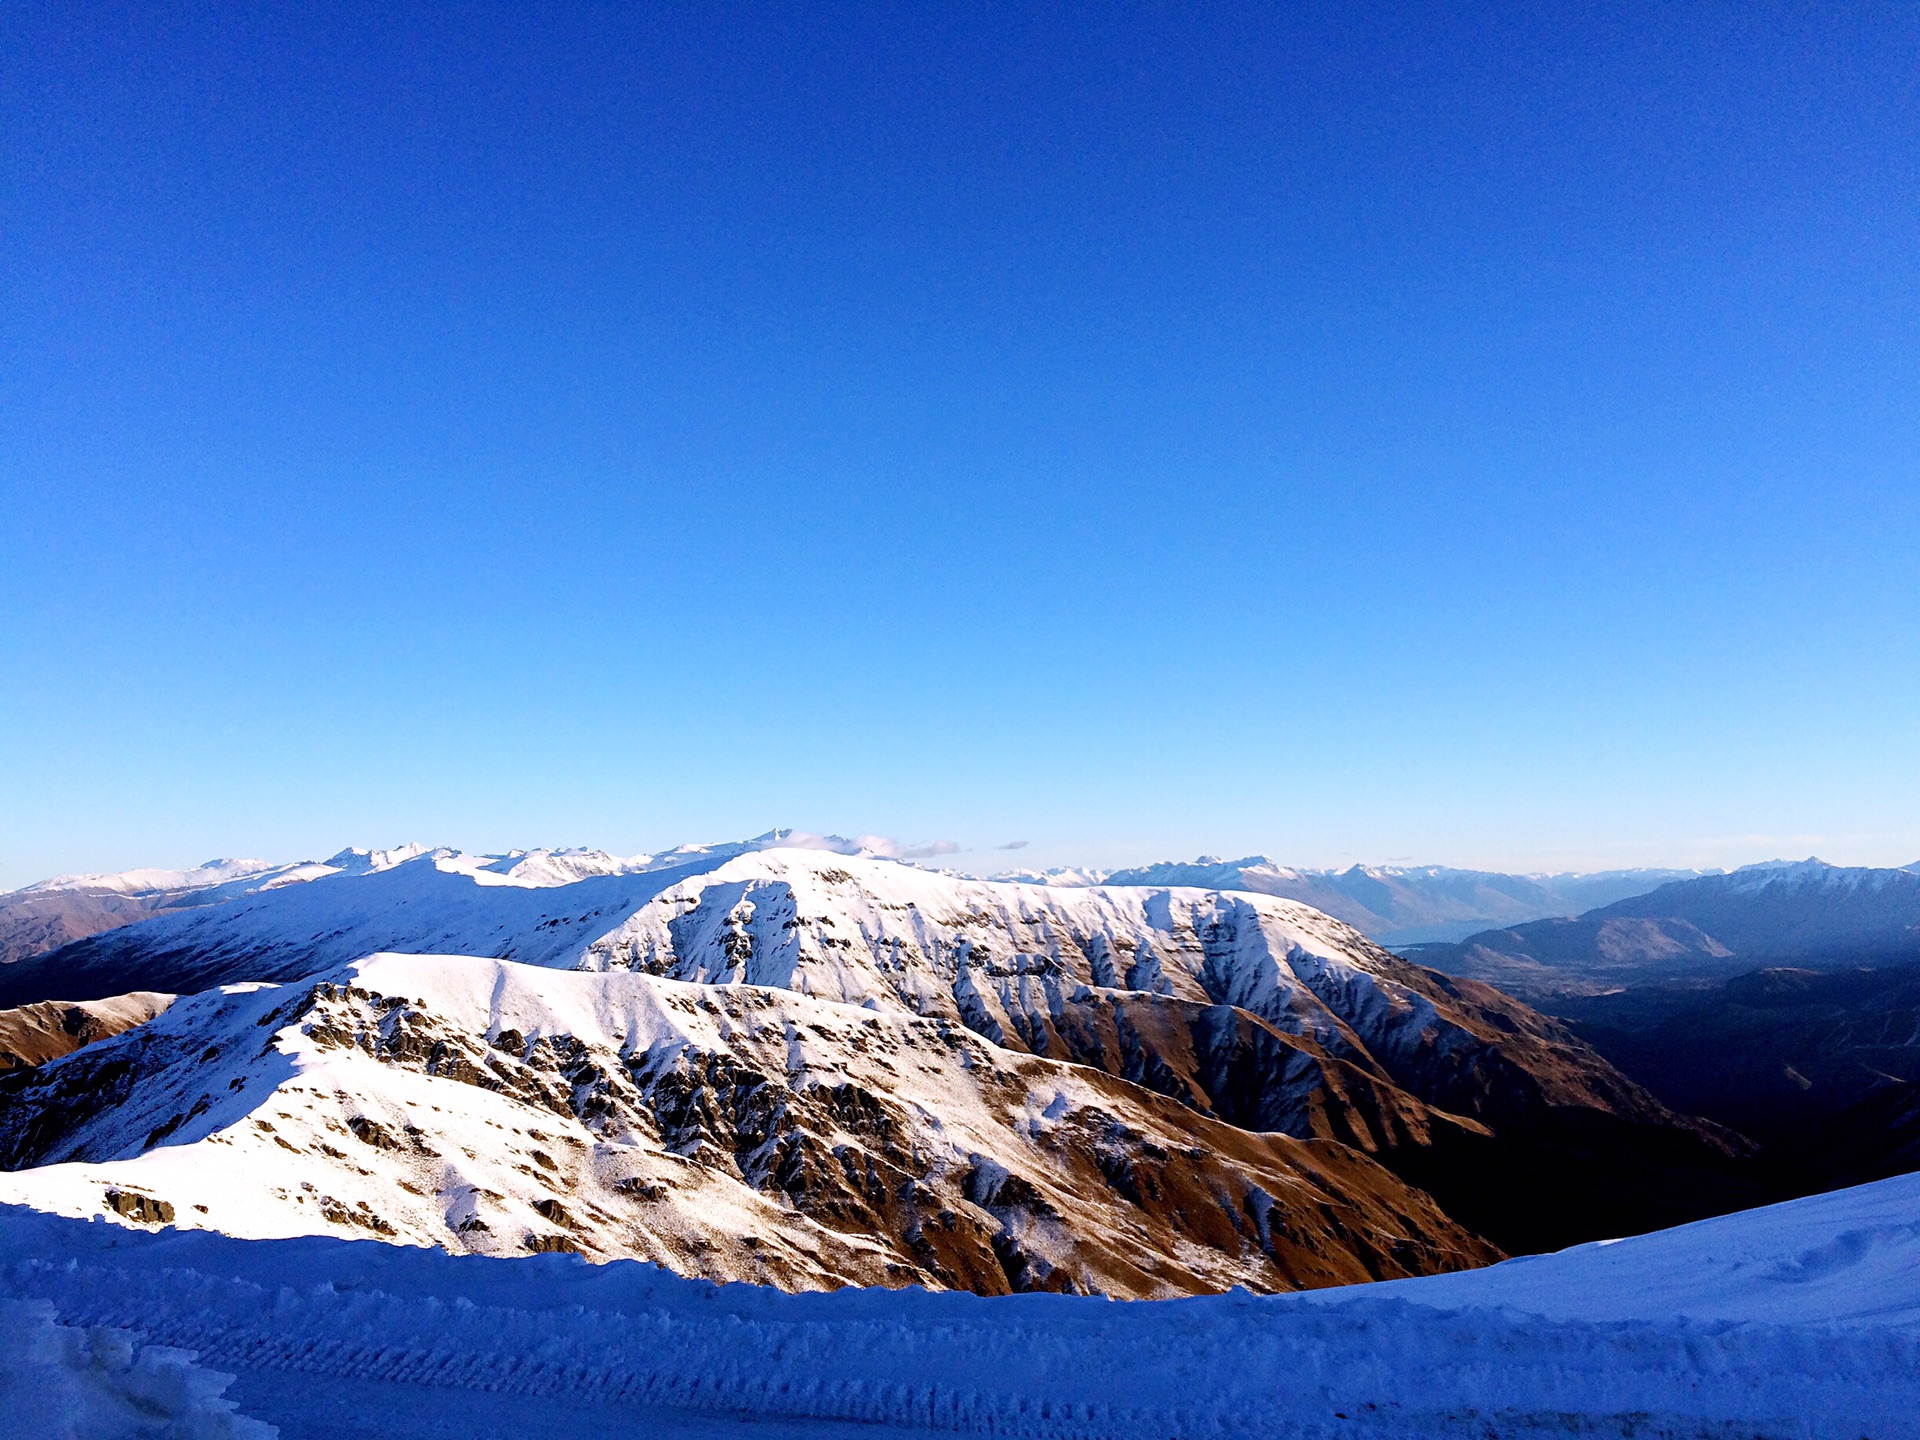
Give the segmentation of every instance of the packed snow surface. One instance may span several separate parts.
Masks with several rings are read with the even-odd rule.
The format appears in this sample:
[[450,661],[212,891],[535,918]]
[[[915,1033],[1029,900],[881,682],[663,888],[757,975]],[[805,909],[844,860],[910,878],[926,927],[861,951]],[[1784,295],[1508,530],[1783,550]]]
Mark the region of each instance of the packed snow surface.
[[238,1414],[236,1404],[221,1397],[232,1378],[194,1365],[192,1354],[168,1347],[139,1344],[131,1333],[106,1327],[79,1328],[56,1323],[52,1304],[0,1299],[0,1415],[9,1436],[46,1440],[95,1440],[134,1435],[181,1440],[269,1440],[274,1428]]
[[[752,1285],[715,1286],[628,1261],[599,1267],[560,1255],[499,1260],[324,1238],[246,1242],[204,1232],[157,1232],[0,1208],[0,1324],[42,1332],[35,1356],[63,1350],[68,1371],[83,1363],[83,1345],[107,1344],[118,1368],[196,1364],[239,1376],[228,1395],[291,1439],[335,1433],[341,1417],[376,1410],[384,1436],[717,1434],[716,1418],[759,1421],[766,1436],[949,1432],[1058,1436],[1424,1436],[1909,1437],[1920,1435],[1920,1175],[1648,1235],[1443,1277],[1260,1298],[1241,1293],[1162,1303],[861,1290],[795,1296]],[[219,1382],[183,1374],[176,1391],[204,1409],[217,1404]],[[240,1434],[179,1423],[173,1429],[96,1428],[84,1434]],[[72,1340],[83,1326],[125,1332],[122,1340]],[[29,1403],[18,1384],[0,1394],[0,1407]]]

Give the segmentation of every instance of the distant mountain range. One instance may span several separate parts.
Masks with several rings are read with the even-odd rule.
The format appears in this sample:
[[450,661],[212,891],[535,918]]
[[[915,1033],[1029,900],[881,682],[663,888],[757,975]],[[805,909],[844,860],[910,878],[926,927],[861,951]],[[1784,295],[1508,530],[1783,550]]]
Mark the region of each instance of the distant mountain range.
[[1480,979],[1535,1002],[1601,993],[1631,985],[1710,981],[1781,963],[1818,967],[1920,957],[1920,866],[1881,869],[1833,866],[1812,858],[1801,862],[1775,862],[1675,882],[1589,910],[1575,918],[1552,918],[1476,933],[1457,943],[1400,947],[1413,959],[1448,973]]
[[[262,860],[218,859],[188,870],[139,869],[111,874],[59,876],[0,896],[0,966],[122,925],[333,875],[374,873],[425,854],[455,865],[482,882],[540,888],[597,876],[643,873],[779,847],[892,858],[860,841],[778,828],[749,840],[677,847],[654,854],[619,856],[597,849],[537,849],[482,856],[412,844],[390,849],[347,848],[325,860],[278,864]],[[1339,871],[1289,868],[1260,855],[1232,861],[1207,857],[1121,869],[1010,870],[989,878],[1066,887],[1140,885],[1242,890],[1300,901],[1341,919],[1384,946],[1456,940],[1483,929],[1575,913],[1709,872],[1651,868],[1583,873],[1513,875],[1433,866],[1406,868],[1353,866]]]
[[11,964],[108,930],[184,910],[227,903],[253,894],[333,876],[376,874],[427,855],[440,867],[472,875],[477,883],[532,888],[550,887],[598,876],[644,873],[781,846],[821,849],[849,855],[865,853],[859,842],[777,829],[748,841],[681,846],[659,853],[620,857],[598,849],[522,849],[498,855],[478,855],[413,843],[390,849],[346,848],[325,860],[283,864],[251,859],[215,859],[188,870],[143,868],[118,873],[58,876],[0,896],[0,965]]
[[1057,885],[1157,885],[1239,890],[1297,900],[1345,922],[1382,945],[1397,947],[1424,942],[1457,940],[1483,929],[1551,916],[1566,916],[1647,892],[1669,883],[1720,872],[1665,869],[1631,869],[1589,873],[1507,874],[1436,866],[1408,867],[1353,866],[1343,870],[1289,868],[1260,855],[1231,860],[1206,855],[1196,860],[1113,870],[1010,871],[996,877]]

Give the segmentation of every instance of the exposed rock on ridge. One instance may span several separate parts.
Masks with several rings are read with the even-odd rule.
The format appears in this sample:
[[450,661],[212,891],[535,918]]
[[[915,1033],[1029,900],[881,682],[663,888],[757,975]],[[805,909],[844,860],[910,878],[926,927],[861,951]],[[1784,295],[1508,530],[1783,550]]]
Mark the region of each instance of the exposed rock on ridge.
[[686,1273],[814,1288],[848,1282],[1164,1296],[1241,1285],[1265,1291],[1462,1268],[1498,1255],[1387,1171],[1342,1144],[1243,1131],[1103,1073],[999,1048],[951,1020],[868,1010],[751,986],[691,986],[644,975],[573,975],[458,957],[380,956],[306,987],[240,989],[191,997],[147,1029],[5,1081],[0,1160],[21,1173],[0,1177],[0,1196],[64,1211],[150,1217],[163,1200],[182,1221],[244,1234],[343,1232],[499,1254],[555,1249],[655,1259]]
[[1748,1202],[1756,1194],[1733,1162],[1751,1148],[1731,1133],[1674,1114],[1560,1025],[1484,984],[1451,978],[1398,959],[1334,919],[1287,899],[1206,891],[994,885],[817,856],[778,854],[743,859],[671,885],[583,955],[583,966],[637,969],[693,982],[746,981],[948,1018],[1010,1047],[1098,1066],[1222,1117],[1295,1135],[1338,1135],[1434,1192],[1451,1214],[1512,1250],[1544,1249],[1690,1219]]

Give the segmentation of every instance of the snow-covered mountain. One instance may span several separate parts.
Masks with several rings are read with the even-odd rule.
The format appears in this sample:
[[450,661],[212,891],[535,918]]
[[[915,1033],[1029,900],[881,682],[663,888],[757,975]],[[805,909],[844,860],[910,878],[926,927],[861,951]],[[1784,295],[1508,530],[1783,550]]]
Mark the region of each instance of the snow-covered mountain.
[[0,896],[0,964],[15,963],[91,935],[185,908],[222,904],[256,892],[339,874],[367,875],[425,854],[423,846],[405,846],[393,851],[345,850],[327,860],[281,864],[251,859],[215,859],[187,870],[142,868],[113,874],[60,875]]
[[115,873],[58,876],[0,896],[0,966],[27,959],[88,936],[178,910],[224,904],[260,892],[331,877],[374,875],[423,858],[444,871],[469,875],[476,883],[546,889],[587,879],[717,863],[732,856],[770,848],[809,848],[849,855],[877,854],[891,843],[872,836],[855,840],[775,829],[750,840],[678,847],[656,853],[619,857],[602,850],[580,848],[517,850],[499,854],[474,854],[412,843],[389,849],[347,848],[324,860],[279,864],[258,860],[215,859],[188,870],[144,868]]
[[1293,868],[1256,855],[1232,861],[1207,855],[1191,862],[1168,862],[1110,871],[1076,869],[1007,872],[1005,876],[1055,885],[1184,886],[1248,891],[1298,900],[1346,922],[1381,944],[1392,946],[1456,940],[1481,930],[1549,917],[1572,915],[1707,872],[1665,869],[1634,869],[1587,873],[1507,874],[1440,867],[1352,866],[1343,870]]
[[[0,896],[0,966],[112,928],[185,908],[222,904],[255,892],[338,875],[367,875],[429,855],[439,867],[468,873],[479,882],[550,888],[588,878],[680,868],[774,848],[806,848],[857,857],[894,858],[917,854],[878,836],[840,837],[779,828],[748,840],[678,847],[656,853],[620,856],[598,849],[545,849],[478,854],[411,844],[385,850],[349,848],[324,860],[279,864],[258,860],[214,860],[188,870],[138,869],[112,874],[59,876]],[[1294,869],[1257,856],[1234,861],[1203,857],[1112,871],[1082,868],[1006,872],[992,878],[1058,886],[1144,885],[1244,890],[1299,900],[1343,920],[1384,945],[1455,939],[1485,928],[1581,911],[1700,872],[1633,869],[1592,874],[1508,875],[1434,867],[1351,867],[1343,871]]]
[[250,1236],[348,1232],[499,1255],[553,1249],[654,1259],[684,1273],[810,1289],[848,1283],[1163,1295],[1243,1285],[1260,1291],[1445,1270],[1497,1257],[1423,1195],[1346,1145],[1242,1131],[1103,1073],[1002,1049],[949,1020],[822,1001],[780,988],[686,984],[643,974],[572,973],[466,957],[380,955],[291,987],[232,986],[180,1000],[151,1024],[24,1076],[0,1112],[1,1198],[64,1214],[126,1214]]
[[754,986],[867,1014],[893,1015],[973,1035],[1004,1050],[1087,1067],[1240,1130],[1339,1140],[1435,1195],[1452,1217],[1509,1249],[1529,1249],[1729,1208],[1725,1171],[1739,1145],[1665,1109],[1559,1027],[1488,988],[1446,981],[1396,959],[1347,926],[1296,902],[1261,895],[1160,887],[1065,888],[969,880],[866,856],[784,847],[541,888],[484,879],[452,857],[424,853],[396,865],[284,886],[112,931],[0,972],[0,985],[86,997],[133,988],[188,993],[240,982],[297,982],[383,951],[463,955],[551,968],[646,975],[703,987]]
[[1841,867],[1812,858],[1798,862],[1781,862],[1745,867],[1730,874],[1677,883],[1603,907],[1599,915],[1674,918],[1690,922],[1745,959],[1773,961],[1870,952],[1920,955],[1920,872],[1912,868]]
[[[196,906],[96,935],[0,969],[0,1003],[25,1003],[44,998],[89,999],[133,988],[189,993],[235,980],[293,980],[381,950],[464,954],[562,966],[575,963],[587,943],[610,929],[677,878],[700,868],[699,861],[678,869],[601,874],[561,884],[522,884],[466,855],[438,851],[420,853],[398,863],[332,873],[298,883],[255,890],[217,905]],[[142,977],[167,975],[167,985],[150,984]]]

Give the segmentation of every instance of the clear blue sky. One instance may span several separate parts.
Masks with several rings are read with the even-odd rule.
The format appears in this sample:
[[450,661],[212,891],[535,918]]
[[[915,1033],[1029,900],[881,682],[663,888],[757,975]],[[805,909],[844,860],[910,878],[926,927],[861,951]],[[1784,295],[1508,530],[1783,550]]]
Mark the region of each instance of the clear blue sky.
[[1920,12],[1911,6],[157,6],[30,3],[0,9],[0,885],[63,871],[420,840],[479,848],[587,842],[627,851],[789,825],[988,846],[1023,839],[1034,864],[1261,851],[1301,865],[1404,859],[1513,868],[1737,863],[1784,853],[1877,864],[1920,859]]

